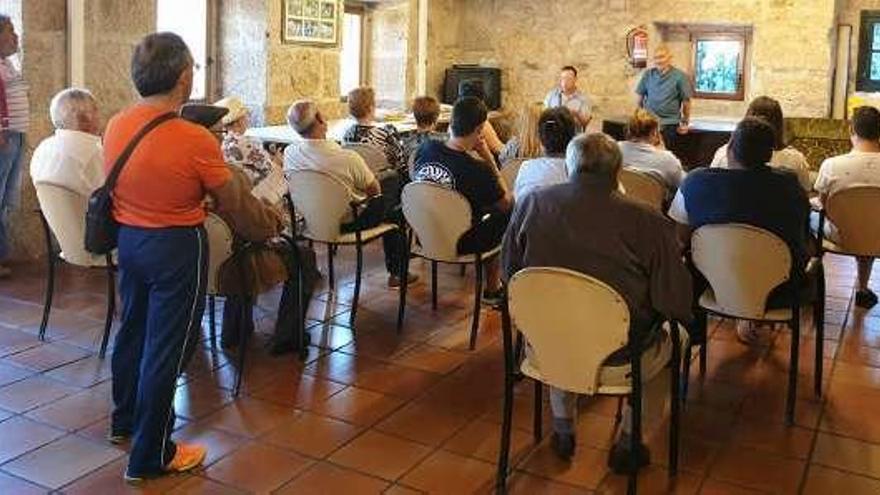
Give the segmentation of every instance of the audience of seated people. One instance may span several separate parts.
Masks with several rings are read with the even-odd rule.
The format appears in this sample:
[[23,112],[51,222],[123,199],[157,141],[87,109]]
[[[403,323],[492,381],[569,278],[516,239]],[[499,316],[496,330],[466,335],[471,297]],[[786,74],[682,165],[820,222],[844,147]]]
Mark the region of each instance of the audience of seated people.
[[[864,106],[855,109],[851,122],[851,135],[852,149],[849,153],[827,159],[822,163],[814,188],[820,195],[820,201],[823,203],[833,194],[849,187],[860,186],[880,186],[880,111],[873,107]],[[857,261],[858,281],[855,301],[858,306],[865,308],[873,307],[878,301],[877,295],[870,289],[868,285],[874,262],[873,258],[860,257]],[[834,225],[827,222],[825,232],[831,240],[837,240],[837,233]],[[818,229],[818,217],[812,221],[814,231]],[[877,219],[866,219],[866,221],[877,221]]]
[[526,159],[535,158],[541,155],[541,143],[539,135],[539,120],[544,110],[544,106],[540,103],[533,103],[525,106],[519,117],[517,129],[517,134],[512,137],[505,143],[500,152],[498,158],[499,162],[502,167],[510,161],[516,159]]
[[[810,175],[810,169],[806,157],[798,150],[786,144],[784,117],[779,102],[766,96],[762,96],[754,99],[750,104],[746,113],[746,117],[756,117],[764,119],[773,128],[775,136],[775,143],[773,153],[768,165],[789,170],[796,174],[801,185],[807,193],[813,189],[813,184]],[[727,152],[727,143],[716,150],[711,167],[728,167]]]
[[677,190],[685,175],[681,162],[674,154],[664,148],[662,139],[659,120],[652,114],[646,110],[640,108],[635,111],[628,121],[625,130],[626,140],[619,143],[623,159],[624,167],[651,173],[660,178],[672,194]]
[[54,95],[50,105],[50,117],[55,130],[53,135],[43,140],[37,147],[32,156],[30,166],[30,174],[34,184],[44,183],[60,186],[80,195],[85,203],[94,190],[104,183],[104,161],[100,133],[100,121],[98,105],[91,92],[77,88],[68,88]]
[[361,87],[348,92],[348,106],[350,114],[357,121],[347,129],[343,136],[343,141],[347,143],[359,143],[371,145],[382,151],[387,159],[390,168],[400,171],[406,171],[408,163],[408,157],[400,141],[400,137],[392,126],[380,126],[376,124],[375,119],[376,104],[375,91],[369,87]]
[[[403,219],[398,207],[400,202],[401,176],[395,171],[391,170],[383,172],[378,179],[360,155],[354,151],[343,149],[339,143],[327,138],[328,123],[313,101],[301,100],[291,104],[287,114],[288,125],[302,138],[287,147],[284,153],[284,168],[286,172],[305,170],[315,170],[329,174],[345,184],[353,201],[361,201],[381,195],[383,204],[380,213],[375,219],[376,224],[382,221],[399,222]],[[400,283],[400,271],[405,250],[405,236],[398,230],[391,230],[383,236],[383,244],[389,287],[398,287]],[[410,273],[409,281],[414,281],[418,278]]]
[[[568,146],[565,159],[571,174],[567,182],[538,189],[518,201],[504,239],[503,272],[507,279],[526,267],[549,266],[568,268],[594,277],[606,283],[620,293],[630,309],[633,327],[639,331],[644,346],[661,346],[661,335],[651,331],[658,318],[673,318],[685,322],[691,320],[691,277],[681,258],[681,249],[672,221],[628,198],[618,191],[618,175],[623,163],[618,145],[607,135],[596,133],[576,136]],[[552,447],[561,458],[570,459],[575,449],[575,432],[577,421],[577,395],[551,388],[550,399],[553,416]],[[627,407],[620,435],[609,457],[609,464],[618,472],[628,471],[630,411]],[[628,365],[630,360],[624,347],[608,357],[605,365]],[[647,463],[648,453],[646,447],[639,455],[640,464]]]
[[[487,118],[481,129],[481,134],[490,151],[496,158],[500,154],[504,144],[500,139],[495,129]],[[482,82],[466,80],[460,83],[458,89],[458,98],[473,97],[478,99],[485,104],[487,97]]]
[[[434,182],[458,191],[465,197],[471,206],[475,227],[460,240],[458,248],[461,255],[486,251],[498,245],[502,237],[513,203],[512,197],[500,175],[493,155],[483,136],[483,130],[487,124],[488,111],[482,100],[474,97],[463,97],[456,102],[453,109],[450,126],[450,138],[445,142],[430,141],[424,144],[418,151],[414,164],[413,180]],[[497,303],[501,293],[501,284],[497,257],[487,262],[487,281],[484,296],[487,302]],[[470,152],[475,152],[480,158],[475,158]]]
[[414,99],[412,107],[413,116],[417,127],[414,131],[405,136],[402,141],[403,147],[410,165],[417,151],[421,145],[428,141],[444,141],[448,138],[448,134],[444,132],[438,132],[436,129],[440,113],[440,105],[436,98],[428,96],[422,96]]
[[[778,236],[788,245],[792,253],[793,269],[803,270],[806,266],[811,250],[808,226],[809,208],[808,199],[795,174],[768,165],[777,146],[777,135],[773,127],[763,119],[756,117],[746,117],[737,126],[727,147],[727,168],[705,168],[692,171],[683,182],[673,201],[668,213],[670,217],[683,226],[682,231],[689,240],[691,231],[708,224],[743,223],[764,229]],[[754,325],[741,322],[737,330],[739,338],[746,343],[754,343],[759,336]],[[783,286],[771,293],[767,307],[784,306],[788,292]],[[698,290],[705,288],[705,282],[700,279]],[[814,277],[806,276],[804,282],[812,282]]]
[[[118,240],[119,289],[122,301],[122,320],[114,346],[112,362],[112,393],[114,408],[110,423],[109,439],[117,444],[131,439],[131,451],[124,478],[135,482],[150,477],[193,469],[206,458],[205,447],[171,441],[175,417],[173,405],[178,376],[187,363],[188,349],[196,348],[204,308],[208,255],[207,240],[203,224],[206,214],[203,204],[206,194],[212,197],[215,209],[230,218],[233,230],[250,234],[252,240],[264,240],[277,234],[281,219],[271,208],[255,212],[275,221],[258,232],[253,225],[261,223],[252,210],[240,210],[241,198],[249,195],[224,162],[219,143],[206,128],[179,118],[171,118],[144,135],[126,162],[113,192],[113,216],[120,225]],[[140,100],[115,115],[108,124],[104,137],[105,173],[111,169],[133,140],[153,121],[176,114],[190,97],[194,75],[194,61],[189,49],[179,36],[169,33],[148,34],[134,49],[131,65],[131,75]]]
[[537,124],[543,156],[524,161],[517,175],[514,187],[514,196],[518,201],[528,193],[539,188],[566,182],[570,174],[567,168],[565,157],[566,148],[576,134],[577,124],[571,112],[565,107],[558,107],[545,110],[541,114]]

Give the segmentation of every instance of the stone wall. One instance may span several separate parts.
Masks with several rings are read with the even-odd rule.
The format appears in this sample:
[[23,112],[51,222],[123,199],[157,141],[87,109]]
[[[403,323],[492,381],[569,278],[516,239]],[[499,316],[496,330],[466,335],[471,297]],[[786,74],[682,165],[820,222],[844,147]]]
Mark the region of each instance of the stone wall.
[[237,95],[251,109],[251,123],[258,125],[263,124],[266,98],[268,45],[268,5],[265,0],[222,0],[219,4],[218,57],[219,91],[222,96]]
[[[642,24],[649,28],[651,48],[658,43],[660,32],[655,23],[741,24],[753,26],[746,100],[763,93],[781,99],[786,113],[795,116],[825,117],[829,110],[835,19],[835,0],[680,0],[676,2],[660,2],[653,0],[559,0],[551,2],[536,2],[529,0],[432,0],[430,41],[432,58],[428,71],[430,87],[438,91],[442,84],[443,70],[453,62],[493,65],[502,67],[505,107],[517,109],[525,103],[541,99],[554,84],[559,66],[572,63],[582,70],[581,86],[593,97],[598,115],[626,112],[635,107],[632,92],[640,75],[627,64],[624,35],[631,28]],[[697,100],[694,109],[696,115],[740,116],[744,103]],[[680,67],[690,71],[690,59],[676,61]]]

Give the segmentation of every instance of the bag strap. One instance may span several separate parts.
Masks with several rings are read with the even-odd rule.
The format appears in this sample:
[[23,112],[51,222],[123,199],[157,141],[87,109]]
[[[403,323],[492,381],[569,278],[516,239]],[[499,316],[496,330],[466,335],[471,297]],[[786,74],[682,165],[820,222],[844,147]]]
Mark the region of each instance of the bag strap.
[[141,140],[150,132],[161,124],[178,116],[177,112],[167,112],[155,118],[147,124],[135,135],[121,154],[117,159],[105,183],[105,186],[108,192],[113,190],[123,167]]
[[[6,81],[0,76],[0,129],[7,130],[9,127],[9,113],[7,96],[6,91]],[[3,61],[2,63],[7,63],[9,62]]]

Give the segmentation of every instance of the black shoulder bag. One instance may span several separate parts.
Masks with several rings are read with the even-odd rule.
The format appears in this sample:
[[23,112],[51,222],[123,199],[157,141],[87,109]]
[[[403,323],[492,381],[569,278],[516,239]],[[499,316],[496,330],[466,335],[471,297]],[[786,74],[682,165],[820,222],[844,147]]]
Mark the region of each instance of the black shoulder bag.
[[116,161],[104,184],[92,193],[88,202],[85,221],[85,248],[88,252],[98,255],[105,255],[111,252],[117,245],[119,225],[112,216],[113,203],[112,192],[123,167],[143,137],[162,123],[177,117],[177,112],[168,112],[157,117],[144,126],[133,138]]

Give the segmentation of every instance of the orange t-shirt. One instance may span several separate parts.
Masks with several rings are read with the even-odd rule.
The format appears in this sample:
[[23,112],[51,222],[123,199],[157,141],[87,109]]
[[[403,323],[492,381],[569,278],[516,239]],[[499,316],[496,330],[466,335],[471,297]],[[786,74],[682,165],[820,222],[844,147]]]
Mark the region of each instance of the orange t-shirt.
[[[231,173],[223,159],[219,143],[206,128],[182,119],[174,119],[160,124],[142,139],[123,168],[113,193],[114,204],[113,209],[114,218],[123,225],[151,228],[198,225],[204,221],[205,213],[203,202],[207,191],[222,185],[231,178]],[[104,136],[104,168],[107,175],[136,133],[153,119],[169,110],[140,103],[121,111],[109,121]]]

